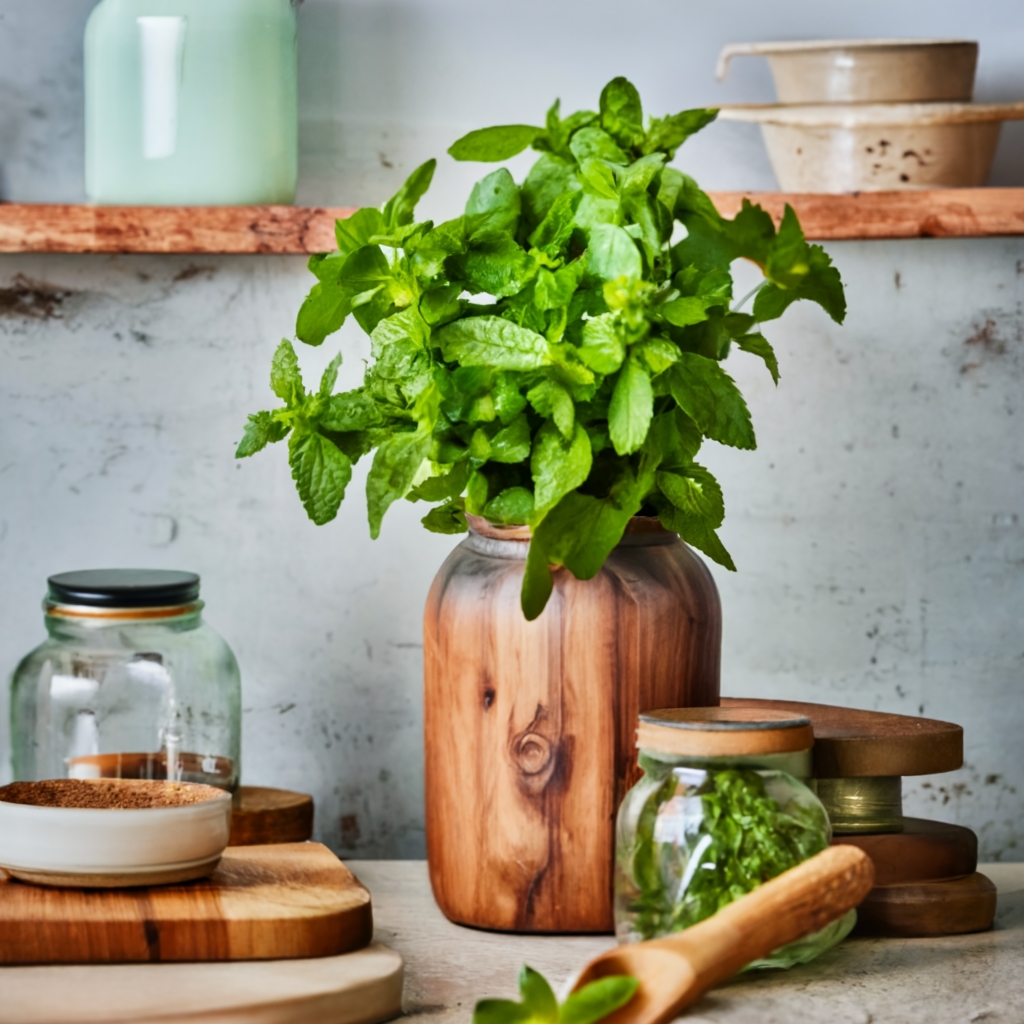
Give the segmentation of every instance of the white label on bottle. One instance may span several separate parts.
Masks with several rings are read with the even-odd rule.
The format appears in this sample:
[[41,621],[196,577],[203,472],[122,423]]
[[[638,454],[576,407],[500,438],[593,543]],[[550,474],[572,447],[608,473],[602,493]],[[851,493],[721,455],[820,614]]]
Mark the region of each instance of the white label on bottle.
[[178,100],[182,71],[186,25],[186,18],[177,16],[146,16],[137,18],[140,36],[143,157],[148,160],[164,159],[173,156],[176,149],[178,122]]

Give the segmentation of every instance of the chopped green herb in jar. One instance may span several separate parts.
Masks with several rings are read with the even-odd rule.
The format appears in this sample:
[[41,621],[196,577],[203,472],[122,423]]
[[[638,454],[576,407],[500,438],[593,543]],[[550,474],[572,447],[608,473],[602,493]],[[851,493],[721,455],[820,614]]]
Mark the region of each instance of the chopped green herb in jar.
[[[672,767],[662,761],[646,763],[647,776],[629,795],[620,817],[617,904],[620,934],[631,939],[649,939],[681,930],[708,918],[729,903],[824,849],[830,841],[830,825],[822,805],[801,782],[784,772],[725,768]],[[797,949],[782,949],[756,966],[787,966],[810,959],[846,935],[855,919],[850,916],[820,932],[821,942],[802,941]]]

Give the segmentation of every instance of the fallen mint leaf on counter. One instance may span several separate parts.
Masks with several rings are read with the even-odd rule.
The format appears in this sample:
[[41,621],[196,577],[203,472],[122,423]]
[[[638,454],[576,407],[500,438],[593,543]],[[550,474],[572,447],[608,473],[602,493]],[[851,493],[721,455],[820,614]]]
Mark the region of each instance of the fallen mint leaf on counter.
[[522,1001],[487,999],[479,1001],[474,1009],[472,1024],[592,1024],[605,1018],[631,1000],[640,984],[636,978],[624,975],[609,976],[588,984],[578,992],[572,994],[560,1006],[549,983],[540,973],[524,965],[519,976],[519,989]]

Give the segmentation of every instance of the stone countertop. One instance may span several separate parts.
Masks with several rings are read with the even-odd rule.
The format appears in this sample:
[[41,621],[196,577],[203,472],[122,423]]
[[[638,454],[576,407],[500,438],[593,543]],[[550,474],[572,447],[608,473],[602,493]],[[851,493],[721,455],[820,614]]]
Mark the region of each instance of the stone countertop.
[[[811,964],[785,971],[742,976],[704,996],[685,1017],[690,1022],[749,1024],[967,1024],[984,1021],[994,1024],[1024,1023],[1024,863],[983,865],[979,867],[1000,889],[995,928],[987,933],[926,939],[850,939]],[[405,1001],[407,1019],[433,1024],[468,1024],[475,1000],[486,997],[516,997],[516,977],[523,962],[543,972],[557,989],[592,957],[612,945],[611,936],[525,936],[479,931],[448,923],[433,901],[425,861],[350,861],[349,866],[372,892],[377,939],[399,952],[406,962]]]

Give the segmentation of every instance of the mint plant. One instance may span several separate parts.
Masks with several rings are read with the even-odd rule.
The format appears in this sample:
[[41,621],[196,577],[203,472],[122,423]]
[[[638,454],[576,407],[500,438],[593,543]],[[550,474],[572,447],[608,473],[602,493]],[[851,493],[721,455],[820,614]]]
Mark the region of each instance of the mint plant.
[[[522,591],[522,609],[529,620],[541,614],[553,588],[551,566],[564,566],[580,579],[593,578],[636,514],[651,515],[721,565],[736,569],[716,532],[725,517],[723,494],[712,474],[695,460],[705,439],[744,449],[757,446],[750,415],[741,393],[721,364],[734,348],[761,359],[777,384],[778,360],[758,325],[776,319],[796,300],[811,299],[841,324],[846,310],[841,278],[822,248],[807,242],[789,205],[777,230],[768,213],[746,201],[734,220],[724,219],[692,179],[669,165],[681,143],[715,118],[716,110],[690,110],[644,122],[640,98],[632,83],[617,77],[603,89],[598,110],[562,116],[556,100],[543,127],[513,124],[470,132],[448,150],[458,160],[503,161],[530,147],[541,154],[519,186],[503,167],[475,184],[462,215],[440,224],[415,220],[415,207],[431,183],[436,161],[423,163],[381,209],[364,208],[336,224],[337,251],[313,256],[309,265],[317,280],[298,313],[296,336],[318,346],[352,316],[372,340],[372,358],[361,388],[334,394],[340,355],[330,364],[315,392],[305,390],[293,345],[283,340],[272,361],[271,386],[283,406],[251,415],[236,454],[243,458],[287,437],[292,474],[307,514],[320,525],[335,517],[356,461],[374,451],[366,492],[371,537],[377,538],[385,511],[399,498],[433,504],[422,524],[441,534],[466,531],[466,512],[500,524],[527,524],[533,530]],[[734,301],[730,265],[739,257],[754,261],[765,274],[749,313]]]
[[487,999],[476,1002],[471,1024],[595,1024],[629,1002],[635,994],[639,984],[636,978],[625,975],[612,975],[590,983],[571,995],[560,1005],[547,979],[529,966],[523,966],[519,976],[520,1002],[508,1000]]

